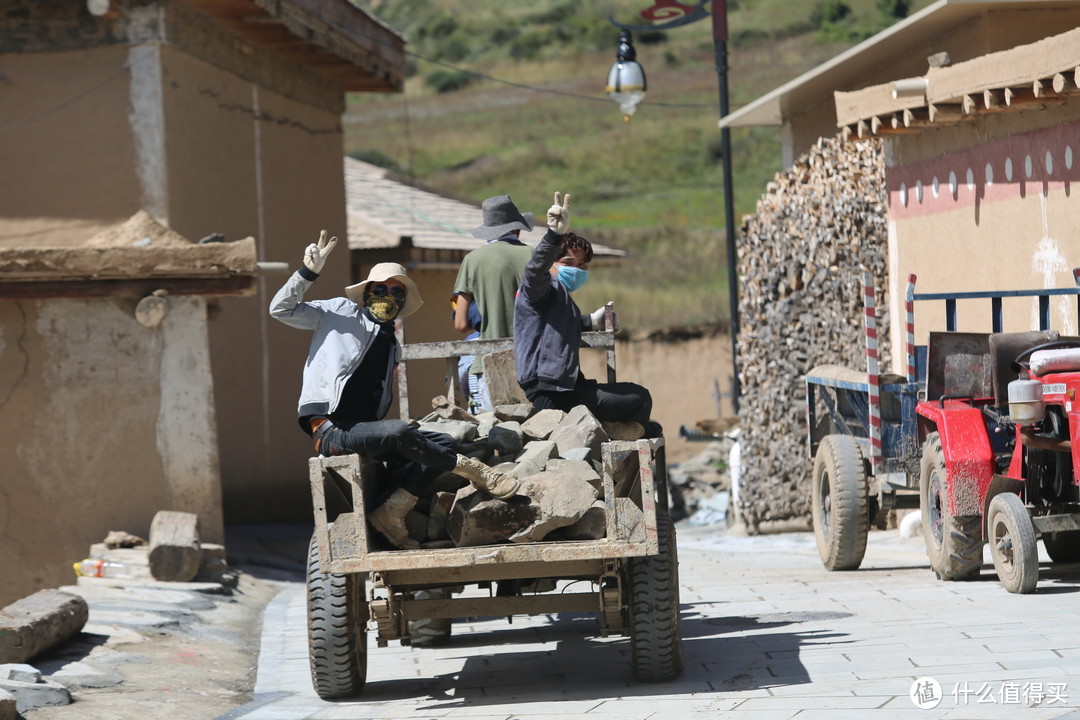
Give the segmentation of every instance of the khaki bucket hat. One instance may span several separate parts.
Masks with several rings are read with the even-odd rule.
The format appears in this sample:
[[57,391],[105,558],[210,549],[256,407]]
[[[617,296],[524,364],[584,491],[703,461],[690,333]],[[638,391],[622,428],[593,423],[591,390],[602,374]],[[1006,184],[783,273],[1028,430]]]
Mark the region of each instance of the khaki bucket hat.
[[417,287],[412,279],[407,276],[405,270],[400,264],[387,262],[374,265],[371,269],[367,278],[363,281],[346,287],[345,291],[348,298],[359,305],[363,305],[363,295],[367,285],[380,283],[392,279],[402,282],[406,289],[406,302],[400,313],[401,318],[407,316],[418,310],[423,303]]

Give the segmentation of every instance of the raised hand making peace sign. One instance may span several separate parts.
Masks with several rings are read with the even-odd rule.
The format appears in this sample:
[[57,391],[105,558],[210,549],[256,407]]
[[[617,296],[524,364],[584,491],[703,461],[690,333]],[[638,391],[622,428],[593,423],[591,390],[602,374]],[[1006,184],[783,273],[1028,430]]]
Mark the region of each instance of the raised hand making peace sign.
[[318,243],[311,243],[306,247],[303,261],[305,266],[314,273],[320,273],[325,263],[327,257],[337,244],[338,240],[336,236],[327,241],[327,232],[322,229]]
[[569,207],[571,195],[567,192],[560,203],[560,192],[556,191],[554,194],[554,203],[547,212],[547,223],[550,230],[560,235],[565,235],[569,230]]

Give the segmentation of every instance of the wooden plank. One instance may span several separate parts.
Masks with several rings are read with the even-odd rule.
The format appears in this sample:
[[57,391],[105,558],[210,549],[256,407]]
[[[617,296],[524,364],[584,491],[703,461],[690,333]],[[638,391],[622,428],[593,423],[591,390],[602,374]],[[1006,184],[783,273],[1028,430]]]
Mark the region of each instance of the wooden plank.
[[174,511],[158,511],[151,524],[149,543],[150,549],[149,555],[150,571],[155,580],[187,582],[192,580],[197,573],[201,562],[201,551],[198,533],[198,516],[193,513]]
[[0,664],[25,662],[38,654],[67,640],[82,630],[88,619],[88,604],[81,596],[56,590],[49,589],[39,591],[12,604],[0,609]]

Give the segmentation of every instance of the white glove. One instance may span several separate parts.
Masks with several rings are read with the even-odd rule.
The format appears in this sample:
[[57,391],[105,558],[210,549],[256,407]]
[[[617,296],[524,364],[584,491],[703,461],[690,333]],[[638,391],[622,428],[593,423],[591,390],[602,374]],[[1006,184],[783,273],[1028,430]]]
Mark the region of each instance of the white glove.
[[[607,306],[605,305],[590,313],[590,318],[592,325],[592,329],[598,331],[603,330],[607,330],[605,320],[605,311]],[[615,330],[617,327],[617,316],[613,310],[612,314],[613,326],[610,330]]]
[[560,192],[556,191],[554,194],[554,203],[547,212],[547,224],[550,230],[560,235],[565,235],[569,230],[569,203],[572,196],[568,193],[564,195],[562,202],[560,202]]
[[338,240],[336,236],[327,241],[327,232],[322,229],[318,243],[310,243],[305,250],[303,262],[308,269],[317,274],[321,272],[325,264],[327,257],[337,244]]

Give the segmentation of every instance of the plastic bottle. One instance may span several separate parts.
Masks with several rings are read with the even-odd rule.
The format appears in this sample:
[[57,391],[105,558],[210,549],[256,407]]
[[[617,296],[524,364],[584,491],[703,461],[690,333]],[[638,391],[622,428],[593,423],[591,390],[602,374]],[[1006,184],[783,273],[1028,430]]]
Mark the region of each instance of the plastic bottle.
[[73,567],[77,576],[94,577],[123,578],[130,578],[132,576],[126,564],[112,561],[108,561],[88,558],[73,564]]

